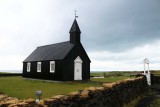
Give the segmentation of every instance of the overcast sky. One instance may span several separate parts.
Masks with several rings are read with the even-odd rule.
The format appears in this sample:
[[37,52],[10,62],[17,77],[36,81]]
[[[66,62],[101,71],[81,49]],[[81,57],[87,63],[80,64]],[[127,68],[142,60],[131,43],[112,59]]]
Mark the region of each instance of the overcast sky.
[[81,41],[89,56],[92,62],[91,65],[91,71],[108,71],[139,70],[143,70],[143,64],[142,60],[147,57],[150,61],[150,69],[160,69],[160,0],[0,0],[0,70],[22,70],[22,63],[25,58],[39,46],[57,43],[58,42],[69,41],[69,31],[73,22],[74,18],[74,10],[77,9],[77,15],[79,16],[77,20],[82,33],[81,34]]

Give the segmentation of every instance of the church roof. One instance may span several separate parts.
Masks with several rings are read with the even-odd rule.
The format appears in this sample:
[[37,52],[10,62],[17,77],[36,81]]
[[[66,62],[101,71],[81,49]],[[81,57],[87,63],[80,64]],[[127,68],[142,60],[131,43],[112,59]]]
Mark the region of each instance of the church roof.
[[76,18],[73,23],[69,33],[76,32],[81,33],[80,29],[76,20]]
[[70,51],[74,46],[74,44],[73,44],[68,41],[66,42],[65,42],[54,44],[43,46],[37,47],[37,49],[28,56],[23,62],[27,62],[38,61],[55,60],[61,60],[65,58],[65,57]]

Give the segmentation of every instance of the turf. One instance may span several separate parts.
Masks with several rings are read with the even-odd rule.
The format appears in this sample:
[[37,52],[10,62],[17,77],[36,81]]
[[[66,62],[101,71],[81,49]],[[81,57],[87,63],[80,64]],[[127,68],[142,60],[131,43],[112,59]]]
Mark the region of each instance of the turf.
[[1,77],[0,78],[0,93],[2,93],[7,94],[7,95],[12,97],[16,97],[20,99],[36,98],[36,92],[37,90],[41,90],[43,95],[42,94],[42,98],[46,98],[56,96],[54,95],[64,94],[68,94],[68,93],[81,90],[87,87],[94,86],[99,86],[103,84],[101,83],[108,82],[113,82],[125,79],[130,77],[130,73],[118,72],[109,72],[111,73],[104,72],[100,72],[98,73],[91,73],[92,76],[104,76],[107,78],[91,78],[90,81],[80,82],[48,82],[32,80],[23,79],[21,76]]
[[22,77],[18,76],[14,76],[10,77],[0,77],[0,93],[3,93],[8,95],[12,97],[16,97],[20,99],[36,98],[36,94],[35,94],[37,90],[41,90],[43,95],[42,94],[42,98],[47,98],[52,97],[56,95],[63,94],[68,94],[68,93],[81,90],[87,87],[94,86],[99,86],[103,84],[101,83],[108,82],[114,82],[120,80],[126,79],[128,77],[120,77],[112,78],[114,77],[106,78],[91,78],[91,80],[90,81],[80,82],[49,82],[33,80],[23,79]]
[[19,77],[16,76],[12,77],[0,77],[0,92],[3,93],[4,93],[10,96],[19,98],[20,99],[36,98],[36,96],[35,94],[37,90],[41,90],[43,94],[43,97],[41,98],[53,97],[51,96],[62,94],[66,94],[70,92],[81,90],[85,88],[85,87],[94,86],[98,86],[101,84],[97,84],[88,82],[81,83],[83,82],[48,82],[32,80],[28,80],[21,78],[23,77],[17,76]]

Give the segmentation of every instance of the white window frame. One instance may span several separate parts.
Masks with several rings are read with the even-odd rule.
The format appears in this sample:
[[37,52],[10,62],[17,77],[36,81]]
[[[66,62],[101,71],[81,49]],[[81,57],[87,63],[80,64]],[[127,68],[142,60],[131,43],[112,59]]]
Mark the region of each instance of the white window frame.
[[29,61],[27,64],[27,72],[30,72],[31,68],[31,63]]
[[[53,73],[55,72],[55,61],[50,61],[50,72]],[[52,69],[53,64],[54,64],[54,68]]]
[[37,72],[41,72],[41,62],[37,62]]

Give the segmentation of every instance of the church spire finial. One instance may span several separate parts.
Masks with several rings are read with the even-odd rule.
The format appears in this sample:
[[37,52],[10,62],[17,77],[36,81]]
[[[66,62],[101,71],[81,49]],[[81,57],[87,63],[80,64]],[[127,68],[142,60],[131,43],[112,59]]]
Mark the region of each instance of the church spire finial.
[[75,9],[75,19],[79,17],[76,15],[77,11]]

